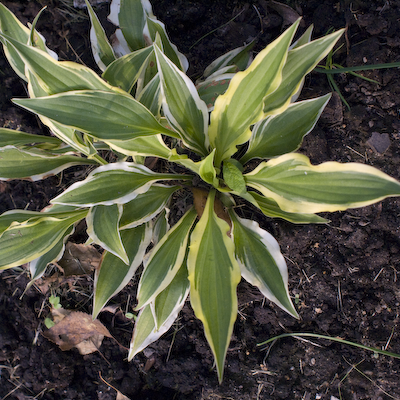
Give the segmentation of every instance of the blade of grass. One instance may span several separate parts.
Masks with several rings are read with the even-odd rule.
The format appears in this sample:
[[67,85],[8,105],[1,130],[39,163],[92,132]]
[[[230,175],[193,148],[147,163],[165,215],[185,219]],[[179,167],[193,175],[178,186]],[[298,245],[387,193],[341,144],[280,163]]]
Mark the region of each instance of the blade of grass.
[[339,96],[343,103],[345,104],[349,111],[351,110],[350,106],[346,100],[345,99],[335,81],[332,75],[327,75],[327,77],[329,84],[332,89],[333,90],[338,93]]
[[317,67],[314,70],[314,71],[327,74],[336,74],[352,72],[358,71],[362,71],[378,69],[393,68],[400,67],[400,62],[392,62],[394,63],[375,64],[359,66],[347,67],[343,67],[339,66],[338,68],[333,69],[327,68],[323,66]]
[[342,339],[337,337],[333,337],[312,333],[286,333],[279,335],[269,339],[261,343],[257,344],[257,346],[263,346],[282,338],[291,337],[297,338],[298,337],[312,337],[316,338],[329,340],[343,344],[351,346],[356,347],[369,351],[379,354],[395,358],[400,359],[400,354],[394,353],[388,351],[370,347],[357,343]]

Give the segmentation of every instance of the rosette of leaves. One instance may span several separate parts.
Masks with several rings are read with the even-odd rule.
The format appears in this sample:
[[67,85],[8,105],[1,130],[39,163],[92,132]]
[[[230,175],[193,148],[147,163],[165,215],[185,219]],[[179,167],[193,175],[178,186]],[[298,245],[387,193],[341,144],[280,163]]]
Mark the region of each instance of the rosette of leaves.
[[[236,287],[242,278],[259,288],[263,295],[294,317],[298,315],[289,297],[287,267],[276,240],[257,223],[235,212],[237,202],[256,208],[269,217],[284,219],[293,223],[327,223],[315,213],[365,206],[400,193],[400,182],[371,167],[363,164],[329,162],[313,166],[305,155],[295,153],[305,135],[314,127],[330,95],[295,103],[305,77],[331,50],[341,35],[342,30],[312,41],[310,28],[297,42],[293,42],[299,20],[251,60],[248,51],[251,45],[229,52],[210,65],[197,87],[186,75],[186,60],[170,42],[163,26],[153,15],[148,0],[122,0],[111,5],[111,20],[119,27],[113,41],[108,39],[90,6],[92,48],[102,74],[75,63],[56,60],[35,30],[35,20],[30,29],[23,26],[5,6],[0,5],[0,36],[7,58],[19,76],[28,83],[29,98],[13,99],[14,103],[36,114],[50,130],[52,136],[32,135],[7,129],[0,129],[0,179],[42,179],[74,165],[86,164],[96,166],[84,180],[75,183],[51,201],[51,206],[40,212],[20,210],[7,211],[0,216],[0,269],[11,268],[28,262],[33,280],[42,275],[48,264],[58,260],[76,224],[85,218],[89,240],[104,249],[101,265],[95,274],[93,314],[94,319],[107,302],[127,284],[145,259],[137,296],[137,317],[129,353],[131,359],[170,328],[188,297],[196,316],[202,321],[205,334],[214,356],[219,379],[222,380],[225,358],[237,313]],[[172,195],[193,185],[194,181],[201,182],[193,188],[194,205],[187,204],[185,213],[171,228],[168,224],[166,209],[173,206]],[[147,156],[164,160],[165,171],[154,171],[143,165]],[[101,156],[104,149],[115,153],[117,162],[109,162]]]

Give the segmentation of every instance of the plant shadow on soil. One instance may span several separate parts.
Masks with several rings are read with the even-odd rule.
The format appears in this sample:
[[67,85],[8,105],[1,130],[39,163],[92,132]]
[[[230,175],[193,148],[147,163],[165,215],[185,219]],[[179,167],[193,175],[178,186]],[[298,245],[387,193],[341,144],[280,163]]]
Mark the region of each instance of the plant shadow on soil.
[[[219,386],[211,353],[205,340],[200,322],[196,320],[189,305],[185,306],[172,330],[129,363],[125,360],[133,325],[122,313],[102,313],[100,319],[123,346],[111,339],[105,339],[99,352],[81,357],[76,350],[64,352],[42,336],[44,318],[48,312],[48,297],[32,286],[21,298],[29,278],[24,270],[3,271],[0,276],[0,399],[116,399],[116,392],[106,382],[132,399],[194,399],[335,399],[379,399],[400,398],[400,361],[327,341],[304,341],[284,339],[274,344],[268,355],[256,344],[284,332],[312,332],[333,336],[400,353],[399,313],[400,309],[400,199],[388,199],[378,204],[360,209],[326,215],[332,222],[326,226],[300,226],[265,218],[254,210],[254,218],[277,239],[288,262],[290,291],[301,319],[295,320],[264,299],[256,289],[243,282],[238,287],[239,311],[227,357],[224,382]],[[398,68],[363,72],[365,76],[380,82],[375,84],[347,75],[336,76],[336,81],[351,107],[350,111],[343,107],[337,95],[333,97],[316,128],[306,138],[300,151],[308,155],[314,164],[330,160],[344,162],[362,162],[376,167],[400,180],[400,121],[398,117],[400,84]],[[153,0],[154,13],[165,23],[172,40],[190,60],[189,75],[195,80],[207,64],[221,54],[257,36],[256,50],[260,49],[280,33],[290,15],[264,1],[213,1]],[[300,1],[290,2],[304,18],[304,28],[313,22],[317,38],[332,28],[348,27],[343,49],[336,54],[337,62],[348,66],[400,61],[400,1]],[[85,12],[71,9],[66,0],[17,2],[2,0],[25,23],[32,20],[45,2],[48,8],[38,23],[38,28],[61,58],[93,65],[88,46],[87,34],[89,27]],[[42,182],[0,182],[0,213],[13,208],[41,209],[68,185],[83,178],[83,170],[71,169],[60,176],[49,178]],[[0,125],[35,133],[43,133],[43,129],[34,117],[12,106],[10,97],[26,96],[25,88],[1,55],[0,68],[3,83],[0,101]],[[52,276],[55,290],[65,308],[91,312],[90,290],[92,283],[91,276],[58,277],[55,271]],[[313,73],[307,77],[302,97],[315,97],[330,91],[325,75]],[[125,311],[135,292],[136,280],[111,301]],[[96,9],[104,20],[108,5],[98,2]],[[385,138],[383,148],[377,146],[375,138]]]

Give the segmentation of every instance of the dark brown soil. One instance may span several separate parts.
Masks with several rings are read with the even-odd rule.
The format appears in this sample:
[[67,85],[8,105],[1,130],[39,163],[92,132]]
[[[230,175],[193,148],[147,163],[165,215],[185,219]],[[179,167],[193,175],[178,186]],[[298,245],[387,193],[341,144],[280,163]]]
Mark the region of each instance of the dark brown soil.
[[[249,399],[381,399],[400,398],[400,360],[371,353],[329,341],[285,339],[276,342],[269,353],[255,345],[273,336],[286,332],[310,332],[339,337],[366,345],[400,353],[399,313],[400,309],[400,199],[388,199],[376,205],[325,216],[332,221],[329,226],[299,226],[254,215],[278,240],[289,267],[291,295],[295,298],[300,320],[295,320],[264,299],[256,289],[243,282],[239,287],[239,313],[227,358],[224,381],[219,386],[210,351],[202,332],[202,327],[187,304],[172,330],[128,364],[126,360],[127,350],[111,339],[105,339],[98,353],[82,356],[75,350],[64,352],[42,336],[44,317],[49,313],[48,297],[33,287],[20,298],[29,280],[24,270],[3,271],[0,276],[0,399],[116,399],[116,392],[105,381],[132,399],[148,400]],[[397,68],[363,72],[380,84],[370,83],[350,75],[335,76],[336,81],[351,108],[350,112],[334,95],[315,130],[308,135],[301,150],[315,163],[331,160],[345,162],[362,162],[376,167],[400,180],[400,76]],[[167,26],[172,39],[191,62],[190,75],[195,79],[209,62],[221,54],[257,36],[256,49],[260,49],[280,33],[287,17],[268,1],[214,0],[152,0],[154,12]],[[313,22],[316,36],[324,35],[331,28],[348,27],[343,46],[335,55],[335,62],[349,66],[400,61],[400,0],[382,1],[297,0],[289,2],[304,18],[304,28]],[[37,26],[51,46],[62,58],[92,64],[87,37],[88,23],[84,11],[78,12],[67,7],[68,0],[34,0],[21,2],[2,0],[24,23],[32,20],[43,4],[49,5]],[[0,182],[0,212],[14,208],[41,209],[80,173],[73,170],[41,182]],[[0,125],[36,133],[43,130],[35,118],[12,106],[10,97],[26,96],[24,86],[1,56]],[[65,308],[91,312],[90,276],[56,280],[53,289]],[[128,346],[133,325],[121,312],[114,315],[104,312],[100,318],[123,346]],[[330,91],[325,74],[313,73],[306,80],[303,97],[313,97]],[[134,282],[113,301],[123,310],[132,305]],[[107,13],[107,3],[96,7],[103,18]]]

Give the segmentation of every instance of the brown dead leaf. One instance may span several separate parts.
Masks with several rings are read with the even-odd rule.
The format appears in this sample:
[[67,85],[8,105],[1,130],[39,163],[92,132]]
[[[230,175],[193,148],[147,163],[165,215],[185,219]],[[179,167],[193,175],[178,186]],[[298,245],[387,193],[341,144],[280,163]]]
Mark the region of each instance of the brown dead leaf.
[[[261,4],[265,10],[265,5],[267,5],[271,8],[273,9],[282,17],[283,21],[283,27],[293,24],[300,17],[299,13],[289,6],[285,4],[275,1],[271,0],[267,2],[263,1]],[[305,22],[301,21],[300,25],[303,26]]]
[[100,321],[92,319],[90,315],[82,312],[71,312],[65,316],[55,325],[47,331],[43,333],[44,337],[58,345],[62,351],[66,351],[76,347],[79,351],[83,355],[92,353],[97,350],[100,346],[104,337],[112,337],[110,333]]
[[54,324],[58,324],[58,323],[72,312],[71,310],[67,310],[63,308],[55,308],[53,307],[51,311],[52,319],[54,323]]
[[59,260],[57,264],[63,269],[65,276],[89,274],[92,270],[98,267],[101,259],[101,255],[94,247],[90,245],[78,244],[67,242],[65,250],[63,257]]
[[30,282],[28,287],[34,284],[40,291],[44,295],[48,293],[52,287],[58,287],[60,286],[63,279],[63,277],[58,275],[58,272],[53,275],[48,277],[42,277],[40,278]]
[[127,397],[117,390],[117,393],[116,400],[129,400],[131,399]]
[[129,398],[121,393],[121,392],[109,383],[101,376],[101,372],[99,370],[99,375],[101,380],[108,386],[115,390],[117,392],[116,399],[117,400],[130,400],[130,398]]
[[0,181],[0,193],[5,193],[7,188],[7,183],[2,181]]

